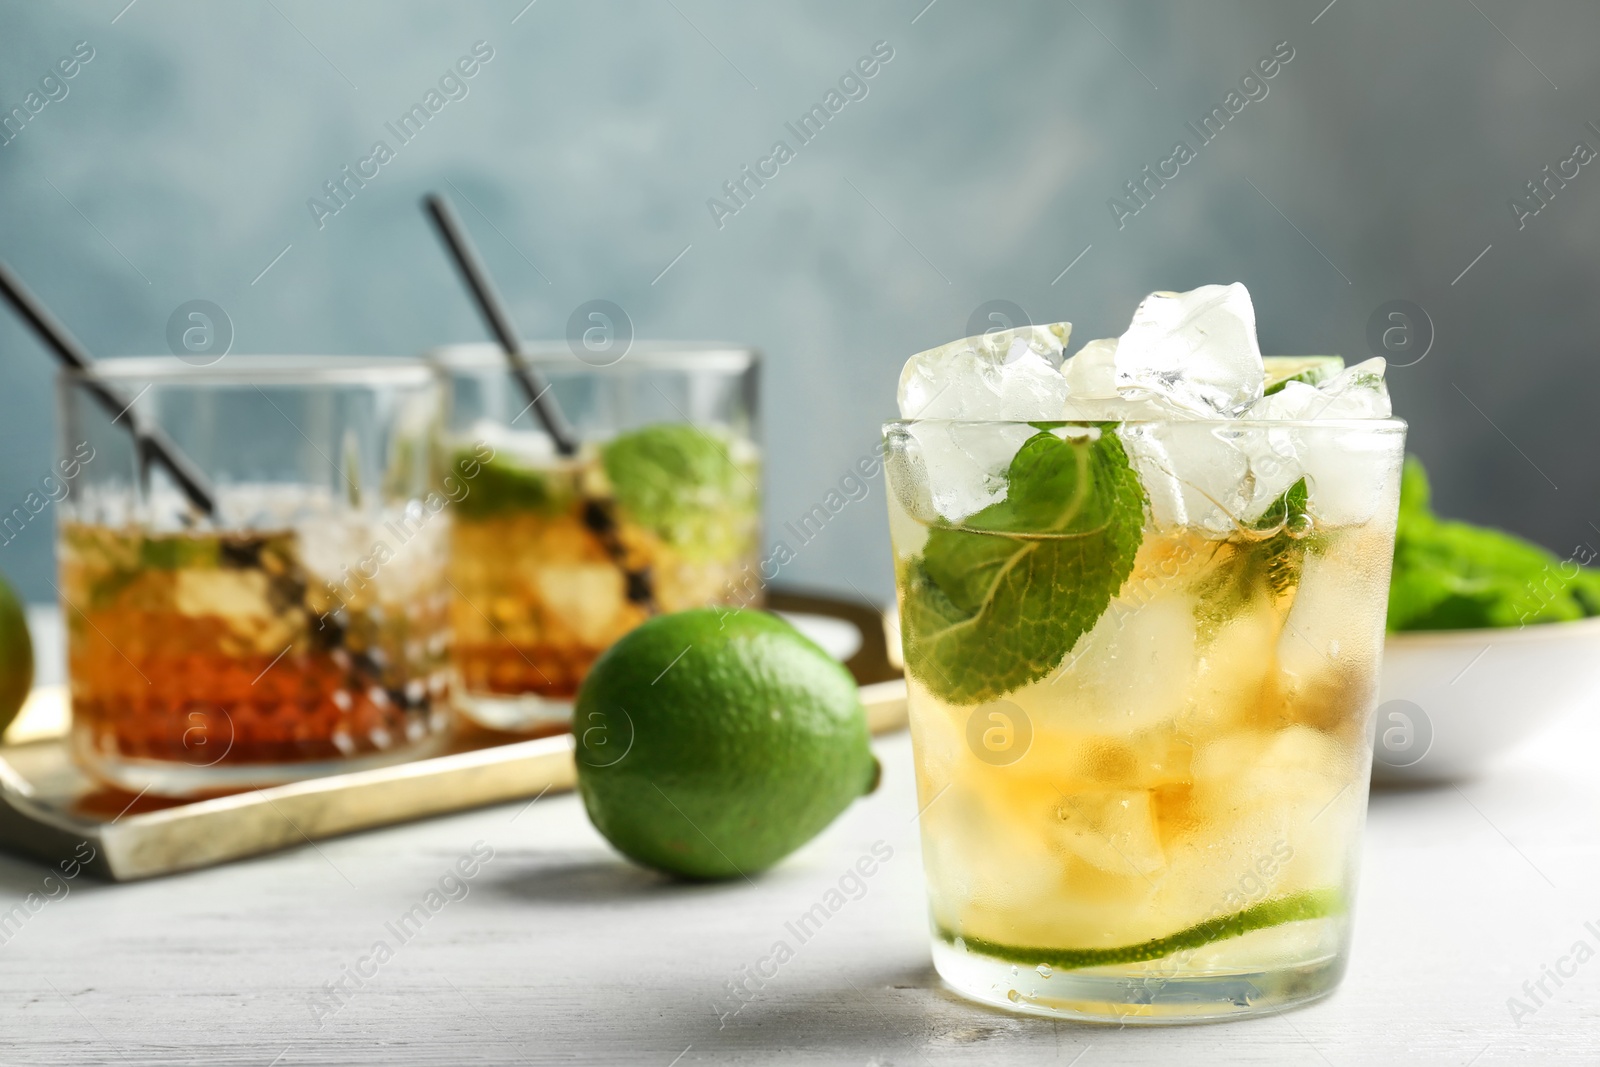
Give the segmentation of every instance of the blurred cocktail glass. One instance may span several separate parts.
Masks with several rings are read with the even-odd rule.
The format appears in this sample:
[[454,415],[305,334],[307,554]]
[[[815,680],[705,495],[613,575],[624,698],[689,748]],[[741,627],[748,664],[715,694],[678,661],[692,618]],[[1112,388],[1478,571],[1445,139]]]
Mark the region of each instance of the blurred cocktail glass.
[[761,464],[757,442],[757,355],[746,347],[638,342],[613,363],[584,363],[565,345],[531,346],[525,356],[544,378],[583,442],[576,456],[561,456],[540,426],[499,349],[486,344],[449,347],[433,354],[450,391],[448,454],[456,463],[477,462],[483,470],[455,503],[450,563],[458,706],[481,725],[508,731],[537,732],[564,728],[570,720],[572,698],[593,661],[618,638],[653,614],[712,604],[751,604],[759,599]]
[[[464,475],[434,467],[443,398],[436,377],[422,361],[377,358],[232,356],[212,366],[194,366],[169,357],[102,361],[97,375],[135,402],[115,420],[95,401],[83,375],[67,371],[60,379],[62,454],[76,464],[74,491],[59,506],[59,588],[67,627],[73,757],[95,777],[128,790],[180,797],[248,788],[412,758],[431,751],[448,729],[447,499]],[[142,461],[127,424],[160,426],[215,484],[219,505],[215,518],[197,515],[161,468]]]

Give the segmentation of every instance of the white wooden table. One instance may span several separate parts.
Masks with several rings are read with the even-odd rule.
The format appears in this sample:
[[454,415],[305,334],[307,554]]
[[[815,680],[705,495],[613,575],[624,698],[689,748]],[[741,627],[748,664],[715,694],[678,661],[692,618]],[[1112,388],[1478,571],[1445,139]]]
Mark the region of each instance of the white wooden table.
[[[1600,1063],[1600,954],[1577,965],[1535,1005],[1522,983],[1536,983],[1581,941],[1600,953],[1600,722],[1568,720],[1508,761],[1493,777],[1460,788],[1376,794],[1371,809],[1352,969],[1335,997],[1304,1010],[1241,1023],[1160,1029],[1114,1029],[1011,1016],[965,1003],[941,988],[927,955],[909,742],[903,734],[879,742],[884,787],[856,805],[817,840],[756,884],[676,885],[622,863],[589,826],[575,796],[561,795],[343,839],[217,869],[123,886],[72,880],[0,944],[0,1063],[13,1064],[579,1063],[684,1066],[701,1063],[982,1064],[1493,1064]],[[785,929],[880,840],[894,855],[738,1012],[727,987],[793,935]],[[0,856],[0,908],[50,888],[35,863]],[[424,897],[478,841],[494,854],[462,888],[448,880],[433,913]],[[1534,1011],[1514,1021],[1506,1003],[1515,995]],[[419,901],[427,918],[395,925]],[[387,961],[371,955],[380,938],[393,949]]]

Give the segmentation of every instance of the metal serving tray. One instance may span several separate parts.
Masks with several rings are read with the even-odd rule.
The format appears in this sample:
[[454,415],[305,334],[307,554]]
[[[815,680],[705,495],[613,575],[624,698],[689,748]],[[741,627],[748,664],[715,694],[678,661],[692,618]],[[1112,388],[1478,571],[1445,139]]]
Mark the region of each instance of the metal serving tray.
[[[50,714],[51,703],[65,712],[65,693],[40,691],[33,698],[37,703],[0,746],[0,849],[55,864],[83,856],[79,847],[87,841],[95,855],[83,868],[107,880],[128,881],[213,865],[352,832],[568,789],[575,784],[572,736],[567,733],[533,739],[463,728],[445,754],[394,766],[336,775],[198,801],[176,801],[136,795],[105,787],[84,776],[71,761],[65,739],[65,714]],[[873,733],[900,729],[906,722],[904,681],[888,659],[881,616],[877,608],[832,598],[775,592],[768,596],[769,608],[833,617],[853,624],[861,633],[861,648],[846,664],[859,682]]]

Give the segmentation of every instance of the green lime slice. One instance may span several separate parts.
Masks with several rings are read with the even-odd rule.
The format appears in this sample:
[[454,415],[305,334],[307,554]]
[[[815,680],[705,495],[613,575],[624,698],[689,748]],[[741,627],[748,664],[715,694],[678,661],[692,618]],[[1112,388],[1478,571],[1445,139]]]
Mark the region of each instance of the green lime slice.
[[1300,382],[1314,386],[1336,375],[1346,367],[1341,356],[1263,356],[1265,375],[1264,395],[1270,395],[1279,391],[1290,381]]
[[1343,897],[1336,889],[1325,888],[1306,891],[1264,901],[1242,911],[1208,920],[1167,936],[1128,946],[1098,949],[1040,948],[1007,945],[978,938],[963,937],[940,926],[941,939],[953,944],[959,939],[966,950],[1021,965],[1047,965],[1057,970],[1144,962],[1276,925],[1336,915],[1344,911]]

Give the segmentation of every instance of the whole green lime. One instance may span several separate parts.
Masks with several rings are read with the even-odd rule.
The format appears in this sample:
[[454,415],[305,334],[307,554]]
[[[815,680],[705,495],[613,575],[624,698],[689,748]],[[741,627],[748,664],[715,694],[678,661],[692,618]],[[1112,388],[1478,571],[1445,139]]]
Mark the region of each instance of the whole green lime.
[[0,578],[0,735],[10,725],[23,705],[32,686],[34,670],[33,648],[23,608],[8,584]]
[[853,678],[836,660],[782,619],[764,612],[700,609],[657,617],[631,631],[598,659],[585,680],[575,703],[574,728],[579,789],[592,823],[618,850],[641,864],[694,880],[737,877],[766,869],[815,836],[857,797],[874,789],[879,768],[869,749],[866,716]]

